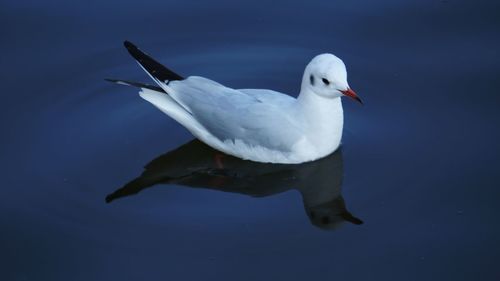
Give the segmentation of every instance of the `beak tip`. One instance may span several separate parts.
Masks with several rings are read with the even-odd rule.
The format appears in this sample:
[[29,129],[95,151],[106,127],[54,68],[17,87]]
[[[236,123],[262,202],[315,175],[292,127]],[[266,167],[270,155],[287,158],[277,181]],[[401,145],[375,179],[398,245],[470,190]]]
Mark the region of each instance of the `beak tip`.
[[362,105],[364,105],[362,101],[352,89],[348,88],[346,89],[348,90],[342,91],[341,91],[344,95],[349,97],[355,100],[361,104]]

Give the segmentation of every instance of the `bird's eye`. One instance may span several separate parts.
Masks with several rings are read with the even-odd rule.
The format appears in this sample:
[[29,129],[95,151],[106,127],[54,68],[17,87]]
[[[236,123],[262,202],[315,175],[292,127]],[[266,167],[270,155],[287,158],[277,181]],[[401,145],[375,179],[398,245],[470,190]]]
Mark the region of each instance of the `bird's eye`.
[[322,82],[326,85],[329,85],[330,83],[330,81],[325,78],[322,78]]
[[314,85],[314,76],[312,75],[310,75],[310,81],[311,85],[315,86]]

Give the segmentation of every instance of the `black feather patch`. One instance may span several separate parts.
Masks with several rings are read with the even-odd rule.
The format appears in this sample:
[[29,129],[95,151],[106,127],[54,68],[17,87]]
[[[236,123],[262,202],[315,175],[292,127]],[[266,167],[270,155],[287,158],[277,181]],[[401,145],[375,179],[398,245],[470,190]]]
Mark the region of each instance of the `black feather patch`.
[[149,74],[162,82],[169,81],[180,80],[184,80],[181,76],[167,68],[142,51],[129,41],[125,41],[124,45],[128,51]]

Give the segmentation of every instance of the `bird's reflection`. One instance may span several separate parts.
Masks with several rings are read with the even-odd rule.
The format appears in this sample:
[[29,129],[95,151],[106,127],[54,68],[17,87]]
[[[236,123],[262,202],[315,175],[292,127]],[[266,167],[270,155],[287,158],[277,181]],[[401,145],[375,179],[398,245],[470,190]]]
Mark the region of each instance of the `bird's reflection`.
[[355,224],[362,224],[361,220],[353,216],[346,208],[341,192],[343,169],[342,154],[340,150],[322,159],[312,162],[292,165],[288,164],[276,164],[258,163],[244,160],[223,154],[211,148],[196,139],[174,150],[158,157],[145,166],[145,171],[138,177],[106,197],[108,203],[119,198],[136,194],[145,189],[161,183],[172,184],[191,187],[207,188],[227,192],[239,193],[257,197],[263,197],[277,194],[292,189],[298,190],[302,196],[305,210],[312,224],[324,229],[334,229],[345,221]]

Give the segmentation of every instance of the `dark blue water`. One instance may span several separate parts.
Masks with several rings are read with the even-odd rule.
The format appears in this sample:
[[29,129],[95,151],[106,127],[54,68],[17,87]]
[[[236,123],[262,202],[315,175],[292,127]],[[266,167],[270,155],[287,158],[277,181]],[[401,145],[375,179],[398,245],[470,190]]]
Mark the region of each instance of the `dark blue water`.
[[[409,1],[190,1],[80,1],[1,1],[0,8],[2,110],[0,114],[1,137],[0,256],[1,280],[442,280],[500,280],[500,237],[499,215],[500,179],[499,143],[500,5],[498,1],[417,0]],[[315,54],[332,51],[347,63],[350,84],[364,100],[365,107],[345,99],[344,104],[346,120],[342,151],[319,163],[293,167],[252,165],[230,158],[222,159],[223,169],[203,145],[167,154],[193,139],[187,131],[137,96],[136,90],[106,83],[106,77],[148,81],[147,77],[121,46],[127,38],[182,75],[203,75],[232,87],[269,88],[297,95],[304,66]]]

